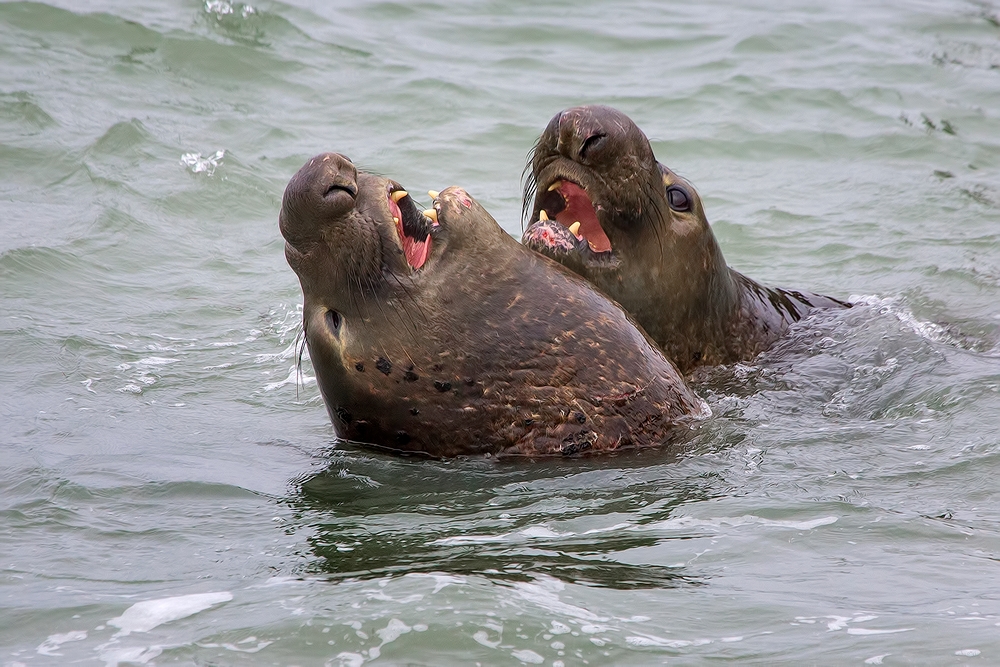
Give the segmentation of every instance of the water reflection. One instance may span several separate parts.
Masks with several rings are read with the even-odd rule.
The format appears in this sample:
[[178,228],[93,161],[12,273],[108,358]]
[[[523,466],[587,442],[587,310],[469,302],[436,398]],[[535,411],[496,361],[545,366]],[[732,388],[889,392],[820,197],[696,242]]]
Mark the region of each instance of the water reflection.
[[479,574],[498,581],[528,581],[544,574],[571,583],[619,589],[654,588],[701,584],[704,577],[672,563],[634,562],[639,551],[645,554],[665,539],[686,539],[689,535],[659,535],[627,529],[670,517],[674,508],[683,503],[708,499],[719,493],[714,476],[689,476],[677,470],[676,463],[683,455],[676,451],[661,451],[610,458],[568,461],[504,464],[482,461],[414,461],[351,451],[333,450],[328,468],[297,482],[294,495],[287,501],[296,511],[297,531],[304,531],[314,557],[308,569],[338,578],[373,578],[410,573]]

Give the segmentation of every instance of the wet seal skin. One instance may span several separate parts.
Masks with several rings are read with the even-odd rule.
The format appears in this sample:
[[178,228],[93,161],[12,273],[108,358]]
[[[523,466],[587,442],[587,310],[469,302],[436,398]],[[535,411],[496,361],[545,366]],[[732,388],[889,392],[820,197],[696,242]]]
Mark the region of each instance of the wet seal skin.
[[582,275],[625,308],[685,374],[702,365],[716,365],[750,359],[773,344],[790,326],[814,308],[850,307],[843,301],[806,292],[768,288],[728,267],[704,213],[701,199],[691,184],[657,161],[646,136],[626,115],[610,107],[594,105],[568,109],[554,116],[539,138],[530,158],[524,201],[531,224],[523,234],[523,244]]
[[664,444],[705,414],[705,404],[690,390],[676,369],[621,309],[578,276],[518,243],[471,197],[457,186],[433,194],[433,208],[422,212],[397,182],[360,171],[342,155],[327,152],[308,161],[287,185],[279,218],[288,262],[299,277],[304,299],[303,328],[318,384],[339,437],[402,453],[421,453],[432,456],[487,455],[502,457],[574,456]]

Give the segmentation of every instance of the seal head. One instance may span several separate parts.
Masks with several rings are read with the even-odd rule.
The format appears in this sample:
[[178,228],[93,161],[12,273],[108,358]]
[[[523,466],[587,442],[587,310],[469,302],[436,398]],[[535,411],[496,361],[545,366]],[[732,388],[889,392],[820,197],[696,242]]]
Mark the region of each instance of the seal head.
[[442,457],[469,454],[528,457],[592,453],[663,444],[673,439],[680,425],[703,415],[703,403],[691,392],[675,368],[624,312],[580,277],[518,243],[462,188],[450,187],[435,196],[432,209],[422,212],[397,182],[357,170],[346,157],[331,152],[313,158],[289,181],[278,222],[286,241],[286,258],[299,277],[303,295],[303,328],[318,383],[339,437],[391,450]]
[[571,108],[554,116],[533,148],[525,191],[525,211],[532,223],[522,236],[525,245],[557,261],[589,280],[621,304],[685,373],[700,365],[728,363],[751,358],[772,344],[795,321],[815,307],[844,307],[844,302],[810,293],[764,287],[728,267],[708,222],[699,194],[690,183],[656,160],[646,135],[624,114],[610,107],[596,105]]

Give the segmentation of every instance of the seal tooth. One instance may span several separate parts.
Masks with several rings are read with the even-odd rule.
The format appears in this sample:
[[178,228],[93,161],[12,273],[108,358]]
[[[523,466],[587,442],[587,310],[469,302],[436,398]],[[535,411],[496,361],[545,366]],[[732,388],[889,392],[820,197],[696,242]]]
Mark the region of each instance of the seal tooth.
[[438,198],[439,194],[439,192],[434,190],[428,190],[428,195],[433,199],[434,199]]
[[548,191],[550,192],[558,189],[562,186],[563,182],[559,180],[550,185],[547,190]]
[[436,225],[438,222],[437,216],[437,212],[434,208],[423,211],[423,215],[431,219]]
[[578,220],[568,227],[568,230],[575,236],[579,236],[578,232],[581,226],[581,224]]
[[393,202],[397,203],[404,197],[408,196],[408,192],[400,189],[401,190],[395,190],[389,195]]
[[393,216],[393,221],[395,224],[399,224],[400,222],[400,218]]
[[539,220],[542,221],[548,221],[549,217],[547,213],[543,208],[539,213]]

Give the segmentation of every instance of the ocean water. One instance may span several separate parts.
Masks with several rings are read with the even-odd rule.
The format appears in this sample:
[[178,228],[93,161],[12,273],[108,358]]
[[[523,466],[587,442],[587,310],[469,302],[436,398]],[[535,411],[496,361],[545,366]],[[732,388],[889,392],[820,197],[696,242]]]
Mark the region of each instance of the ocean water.
[[[63,0],[0,3],[0,666],[81,664],[313,665],[996,664],[1000,659],[1000,7],[995,1],[727,3],[465,1],[417,2]],[[295,360],[301,296],[276,226],[286,180],[315,153],[333,149],[419,193],[457,183],[481,200],[508,231],[519,236],[521,176],[527,152],[553,113],[581,103],[608,103],[628,113],[650,137],[658,157],[698,187],[730,265],[763,282],[853,298],[856,309],[811,317],[760,359],[714,372],[696,387],[714,413],[679,449],[610,458],[500,465],[480,460],[420,461],[367,452],[337,444],[306,361],[298,384]]]

